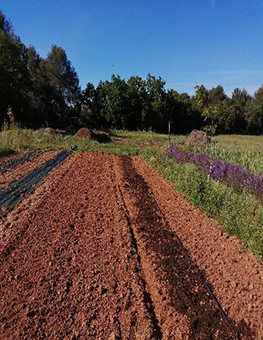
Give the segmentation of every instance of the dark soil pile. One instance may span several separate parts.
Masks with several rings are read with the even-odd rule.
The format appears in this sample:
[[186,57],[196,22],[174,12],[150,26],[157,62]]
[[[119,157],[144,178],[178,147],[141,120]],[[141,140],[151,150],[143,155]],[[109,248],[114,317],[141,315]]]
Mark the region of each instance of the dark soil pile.
[[108,143],[112,141],[110,135],[107,133],[103,131],[93,130],[92,129],[93,138],[91,139],[94,139],[101,143]]
[[184,145],[191,146],[201,147],[209,145],[211,142],[210,136],[209,138],[204,131],[194,130],[189,134],[189,135]]
[[107,133],[103,131],[96,130],[92,130],[88,128],[82,128],[78,130],[78,131],[75,135],[75,137],[84,138],[91,140],[96,140],[100,143],[108,143],[112,141],[110,135]]

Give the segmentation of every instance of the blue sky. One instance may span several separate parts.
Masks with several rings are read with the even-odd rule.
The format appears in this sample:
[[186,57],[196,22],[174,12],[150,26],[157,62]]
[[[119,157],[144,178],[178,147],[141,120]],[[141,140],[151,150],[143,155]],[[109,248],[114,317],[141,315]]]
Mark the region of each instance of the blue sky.
[[99,80],[110,79],[112,74],[117,74],[126,79],[133,75],[138,75],[145,78],[148,73],[162,77],[166,82],[166,88],[173,88],[180,92],[194,93],[195,83],[203,84],[208,88],[218,85],[224,86],[226,93],[230,95],[235,87],[246,88],[251,94],[263,84],[263,0],[41,0],[0,0],[0,8],[12,22],[16,32],[27,46],[33,44],[42,57],[46,56],[53,44],[63,47],[76,70],[83,89],[88,81],[97,86]]

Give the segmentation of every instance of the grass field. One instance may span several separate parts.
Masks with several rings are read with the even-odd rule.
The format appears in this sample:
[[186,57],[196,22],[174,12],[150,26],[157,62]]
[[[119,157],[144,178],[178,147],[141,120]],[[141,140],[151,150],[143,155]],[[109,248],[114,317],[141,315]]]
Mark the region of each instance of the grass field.
[[[71,136],[52,135],[42,132],[15,129],[6,131],[0,133],[0,155],[5,155],[16,150],[33,149],[66,149],[76,145],[80,151],[97,151],[109,153],[120,153],[128,155],[139,155],[166,178],[178,191],[183,192],[192,203],[202,209],[208,216],[213,217],[221,224],[223,229],[231,234],[239,237],[247,247],[257,255],[259,259],[263,260],[263,203],[247,192],[238,192],[226,185],[215,181],[209,178],[203,173],[199,172],[193,164],[179,164],[165,155],[165,150],[169,143],[174,143],[184,148],[184,142],[187,136],[172,136],[170,140],[168,136],[151,132],[138,132],[112,131],[112,138],[115,143],[101,144],[97,142]],[[227,136],[215,136],[215,142],[212,147],[205,148],[202,152],[209,154],[216,158],[241,165],[257,174],[263,174],[263,159],[262,155],[263,145],[263,136]]]
[[[111,132],[114,143],[108,143],[102,144],[96,141],[79,138],[72,136],[52,135],[43,131],[38,131],[14,129],[0,132],[0,155],[4,155],[15,150],[34,149],[38,148],[41,149],[62,149],[69,148],[74,145],[77,146],[79,151],[101,151],[109,153],[122,153],[128,155],[132,155],[139,154],[144,148],[161,148],[163,149],[169,145],[169,139],[167,135],[158,134],[151,132],[137,132],[115,131]],[[180,145],[184,142],[186,136],[171,136],[171,141]]]
[[206,153],[211,155],[216,158],[235,163],[242,165],[245,168],[255,173],[263,174],[263,136],[255,136],[227,135],[215,136],[215,143],[213,148],[207,148]]

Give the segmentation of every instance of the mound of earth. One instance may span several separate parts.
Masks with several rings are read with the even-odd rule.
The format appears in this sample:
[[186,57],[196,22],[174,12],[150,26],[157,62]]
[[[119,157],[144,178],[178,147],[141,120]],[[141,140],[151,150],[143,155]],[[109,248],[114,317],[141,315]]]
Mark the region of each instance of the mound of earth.
[[211,141],[210,137],[203,131],[197,130],[193,130],[189,135],[185,143],[185,145],[189,146],[193,146],[200,147],[209,145]]
[[66,130],[55,129],[50,127],[45,128],[44,130],[42,129],[37,130],[40,132],[42,132],[43,131],[48,134],[53,135],[66,135]]
[[96,140],[100,143],[108,143],[112,141],[110,135],[107,133],[106,132],[93,129],[94,130],[87,128],[82,128],[78,130],[78,131],[74,136],[76,137],[89,139],[90,140]]
[[88,128],[81,128],[81,130],[80,128],[74,136],[77,137],[89,139],[92,139],[92,130]]
[[45,128],[44,131],[46,133],[52,135],[56,135],[56,131],[52,128],[48,127],[49,128]]

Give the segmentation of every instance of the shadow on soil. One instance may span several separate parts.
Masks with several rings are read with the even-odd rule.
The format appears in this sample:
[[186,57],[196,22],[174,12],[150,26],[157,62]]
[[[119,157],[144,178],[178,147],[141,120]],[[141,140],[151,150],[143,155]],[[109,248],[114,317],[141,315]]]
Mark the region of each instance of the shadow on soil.
[[[157,270],[157,275],[160,282],[163,282],[164,287],[168,287],[170,304],[174,310],[186,316],[188,320],[188,329],[189,339],[241,339],[241,337],[254,338],[254,334],[244,320],[238,323],[234,320],[227,317],[227,321],[216,304],[203,281],[201,275],[205,278],[205,274],[201,273],[200,269],[196,266],[188,253],[162,214],[158,205],[149,190],[148,186],[144,180],[137,172],[133,166],[130,158],[125,156],[120,156],[123,163],[124,178],[127,183],[125,188],[133,198],[138,209],[135,224],[136,231],[142,239],[147,253],[154,254],[155,263]],[[213,287],[209,284],[209,288],[213,291]]]

